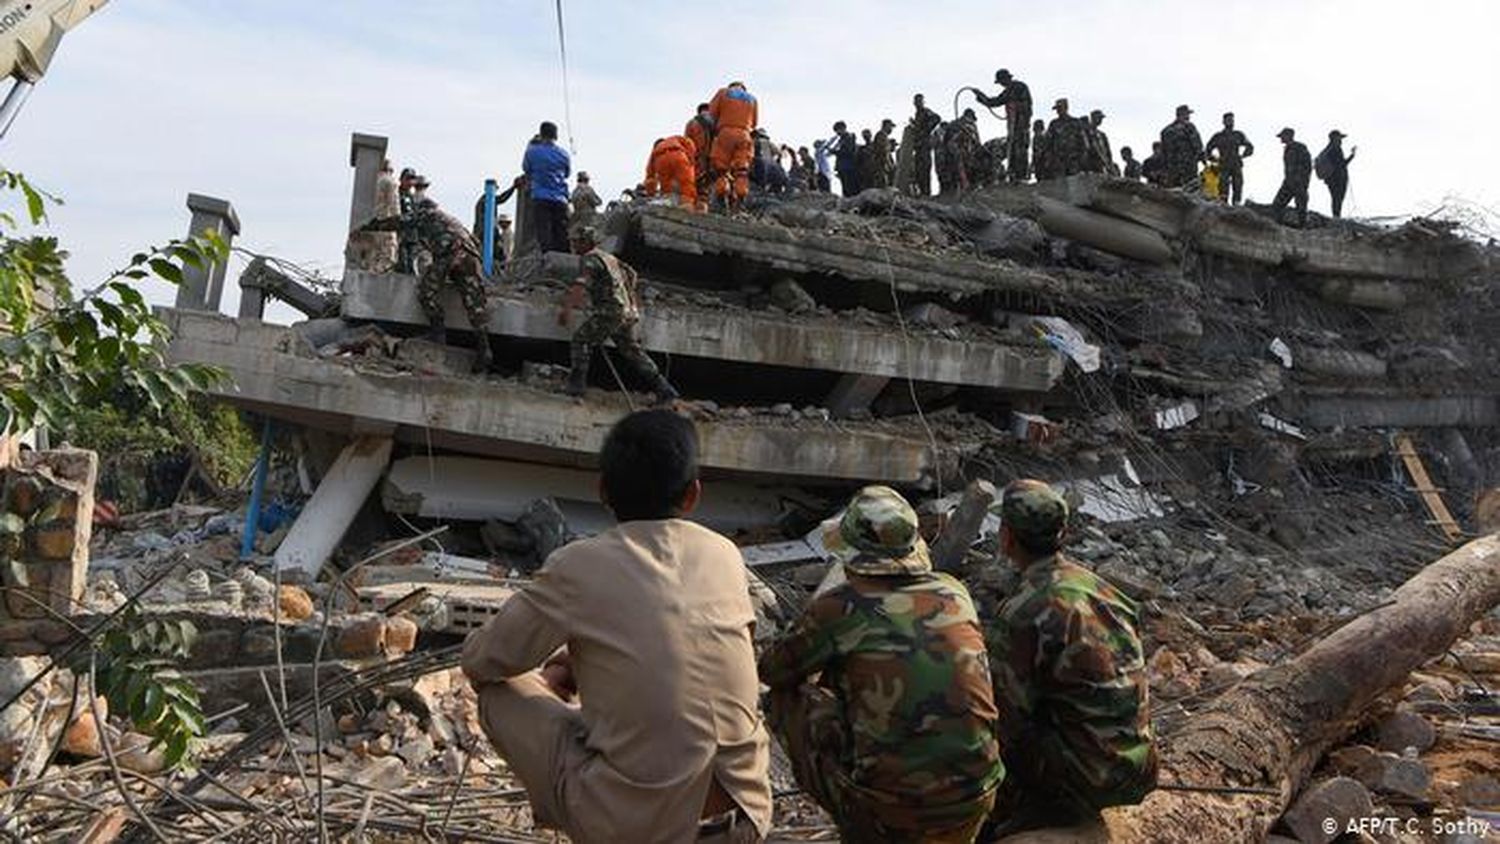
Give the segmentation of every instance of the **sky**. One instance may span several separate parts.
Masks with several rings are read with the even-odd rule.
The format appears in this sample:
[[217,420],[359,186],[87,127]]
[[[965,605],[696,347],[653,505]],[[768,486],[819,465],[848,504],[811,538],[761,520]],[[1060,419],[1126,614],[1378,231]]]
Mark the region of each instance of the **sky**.
[[[243,225],[236,245],[339,276],[353,186],[348,147],[353,131],[386,136],[395,166],[413,166],[433,179],[429,195],[466,221],[487,176],[508,184],[539,121],[556,120],[602,196],[610,198],[639,181],[653,139],[682,130],[694,107],[731,79],[742,79],[759,99],[761,122],[778,142],[808,146],[841,118],[858,130],[889,117],[904,126],[915,91],[947,118],[962,85],[994,92],[993,72],[1002,65],[1031,86],[1038,116],[1049,116],[1052,100],[1066,95],[1076,115],[1101,107],[1111,143],[1145,152],[1178,103],[1189,103],[1205,140],[1229,109],[1258,150],[1246,165],[1246,198],[1268,202],[1281,179],[1279,128],[1291,125],[1316,154],[1329,129],[1339,128],[1358,149],[1345,214],[1372,217],[1425,213],[1457,197],[1473,208],[1500,209],[1500,176],[1487,160],[1500,126],[1491,88],[1500,77],[1500,4],[1491,0],[1217,0],[1069,0],[1065,3],[759,0],[755,3],[564,0],[571,109],[565,109],[554,0],[114,0],[64,38],[52,66],[0,146],[0,162],[64,199],[47,226],[72,253],[68,267],[75,286],[91,286],[141,248],[187,234],[189,191],[232,201]],[[1003,124],[980,109],[983,136],[1003,135]],[[166,283],[152,282],[148,299],[171,302]],[[1327,192],[1315,181],[1312,207],[1327,210]],[[234,313],[239,288],[229,283],[222,308]],[[267,316],[288,321],[296,315],[282,306]]]

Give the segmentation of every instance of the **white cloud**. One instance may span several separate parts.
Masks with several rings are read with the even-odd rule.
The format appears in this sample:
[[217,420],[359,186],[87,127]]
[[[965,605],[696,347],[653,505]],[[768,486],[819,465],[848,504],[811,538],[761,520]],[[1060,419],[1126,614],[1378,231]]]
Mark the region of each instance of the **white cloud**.
[[[781,140],[808,144],[838,118],[873,127],[886,115],[903,122],[914,90],[947,113],[958,86],[987,84],[996,66],[1008,66],[1031,85],[1040,115],[1056,96],[1069,96],[1076,112],[1102,106],[1113,143],[1144,149],[1179,101],[1191,103],[1206,135],[1229,108],[1259,147],[1247,170],[1248,194],[1267,199],[1280,179],[1276,129],[1292,124],[1311,146],[1337,126],[1362,150],[1352,173],[1352,211],[1365,216],[1420,211],[1455,193],[1495,207],[1500,189],[1486,155],[1500,128],[1486,87],[1500,77],[1500,60],[1489,41],[1500,26],[1500,3],[1447,2],[1418,9],[1405,2],[1072,2],[1065,4],[772,1],[755,4],[697,4],[568,2],[576,162],[607,195],[636,182],[653,138],[680,130],[694,105],[731,78],[743,78],[761,98],[763,123]],[[75,281],[92,281],[141,246],[184,233],[186,193],[193,191],[231,199],[245,224],[240,244],[338,273],[348,212],[350,132],[388,134],[393,159],[430,174],[436,199],[464,217],[486,176],[509,179],[538,120],[562,118],[551,3],[423,2],[332,2],[180,3],[134,0],[111,4],[71,34],[3,146],[6,162],[67,198],[52,226],[72,251]]]

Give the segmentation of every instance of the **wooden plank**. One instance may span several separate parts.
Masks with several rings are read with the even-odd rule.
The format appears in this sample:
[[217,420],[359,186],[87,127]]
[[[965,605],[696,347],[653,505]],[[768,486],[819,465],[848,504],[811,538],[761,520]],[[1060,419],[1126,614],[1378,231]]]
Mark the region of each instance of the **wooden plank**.
[[1462,531],[1447,508],[1438,489],[1433,484],[1421,459],[1408,435],[1403,433],[1396,435],[1394,442],[1397,454],[1401,457],[1407,471],[1413,482],[1412,489],[1420,495],[1432,517],[1432,522],[1440,528],[1450,543],[1456,543],[1462,539]]

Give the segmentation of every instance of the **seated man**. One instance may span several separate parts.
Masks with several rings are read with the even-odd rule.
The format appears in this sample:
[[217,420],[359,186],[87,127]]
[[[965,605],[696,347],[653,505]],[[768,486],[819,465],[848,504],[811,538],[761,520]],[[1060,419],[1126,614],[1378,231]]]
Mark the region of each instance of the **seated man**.
[[1068,518],[1067,502],[1042,481],[1020,479],[1005,488],[1000,504],[1000,550],[1022,574],[1019,589],[1002,605],[990,627],[987,640],[995,682],[995,697],[1001,709],[1000,731],[1008,777],[996,801],[994,823],[1001,832],[1088,823],[1106,806],[1138,803],[1156,785],[1157,761],[1148,708],[1148,685],[1135,605],[1103,579],[1059,553]]
[[824,524],[823,542],[848,579],[817,594],[790,634],[767,651],[760,664],[760,679],[770,686],[769,718],[793,764],[799,782],[833,817],[845,842],[972,842],[994,802],[995,787],[1005,775],[994,731],[997,716],[981,628],[969,594],[958,580],[932,571],[927,548],[917,531],[917,515],[902,497],[889,487],[871,486],[857,494],[842,517]]
[[740,551],[728,539],[682,518],[698,504],[697,437],[690,421],[667,410],[629,414],[610,431],[601,450],[601,498],[620,524],[598,536],[569,544],[551,555],[531,583],[507,600],[494,618],[466,641],[461,667],[477,689],[483,729],[526,788],[538,824],[562,829],[575,842],[757,841],[767,833],[772,815],[768,738],[757,708],[758,689],[751,635],[754,617]]

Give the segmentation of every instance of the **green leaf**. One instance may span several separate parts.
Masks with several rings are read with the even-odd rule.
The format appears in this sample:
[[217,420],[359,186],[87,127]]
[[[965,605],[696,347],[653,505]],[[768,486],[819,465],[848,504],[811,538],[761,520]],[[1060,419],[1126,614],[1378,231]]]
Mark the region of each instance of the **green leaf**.
[[38,224],[46,218],[43,198],[40,193],[28,183],[22,180],[19,185],[25,197],[28,213],[32,224]]
[[148,263],[153,272],[160,277],[171,283],[180,285],[183,279],[181,271],[177,266],[162,258],[151,258]]
[[109,285],[125,306],[139,310],[146,310],[147,306],[143,296],[132,286],[124,282],[115,281]]
[[166,700],[161,686],[153,680],[147,684],[140,709],[130,712],[136,725],[143,728],[147,728],[157,724],[161,719],[166,710]]

